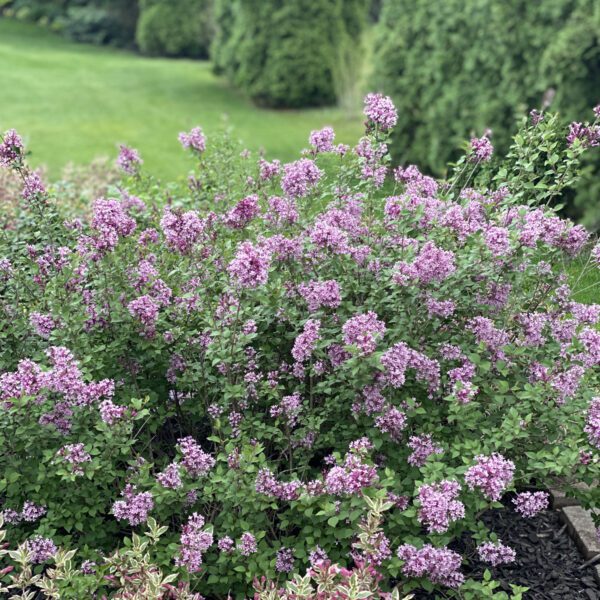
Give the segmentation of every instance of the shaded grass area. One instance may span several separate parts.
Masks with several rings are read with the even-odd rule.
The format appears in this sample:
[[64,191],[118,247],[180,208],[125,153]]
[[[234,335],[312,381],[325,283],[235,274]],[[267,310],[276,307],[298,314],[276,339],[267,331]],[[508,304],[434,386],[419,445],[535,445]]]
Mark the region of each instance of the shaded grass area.
[[568,265],[567,272],[569,278],[568,282],[574,293],[574,299],[578,302],[592,304],[600,303],[600,270],[591,260],[589,254],[584,253]]
[[51,176],[57,176],[66,162],[85,163],[100,155],[116,156],[116,143],[126,143],[139,149],[150,172],[162,177],[175,177],[186,173],[190,164],[177,143],[177,133],[200,124],[207,134],[222,129],[225,124],[232,126],[235,134],[252,150],[264,148],[268,158],[291,160],[306,146],[309,131],[327,125],[334,126],[339,142],[350,143],[358,140],[362,127],[359,108],[353,112],[336,108],[294,111],[279,111],[260,109],[241,96],[223,80],[212,74],[210,62],[201,61],[146,58],[130,52],[72,43],[52,33],[29,24],[0,19],[0,80],[1,84],[0,131],[13,127],[23,135],[32,154],[30,160],[33,165],[47,164]]

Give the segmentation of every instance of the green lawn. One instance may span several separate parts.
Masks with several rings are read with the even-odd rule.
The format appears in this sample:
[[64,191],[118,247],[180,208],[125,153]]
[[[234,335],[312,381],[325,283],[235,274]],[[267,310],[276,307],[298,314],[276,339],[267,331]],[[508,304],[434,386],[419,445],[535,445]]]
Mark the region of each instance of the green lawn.
[[213,76],[209,62],[147,58],[128,52],[72,43],[32,25],[0,19],[0,131],[13,127],[23,135],[32,154],[32,165],[47,164],[52,177],[58,175],[62,166],[69,161],[84,163],[99,155],[116,156],[116,142],[126,143],[139,149],[150,172],[167,178],[187,173],[189,162],[177,143],[177,133],[198,124],[209,134],[222,127],[225,119],[232,125],[237,136],[251,149],[264,148],[268,157],[291,161],[306,144],[309,131],[327,124],[334,127],[340,142],[354,142],[360,134],[361,120],[358,109],[352,115],[337,108],[299,111],[278,111],[258,109],[234,90],[223,79]]

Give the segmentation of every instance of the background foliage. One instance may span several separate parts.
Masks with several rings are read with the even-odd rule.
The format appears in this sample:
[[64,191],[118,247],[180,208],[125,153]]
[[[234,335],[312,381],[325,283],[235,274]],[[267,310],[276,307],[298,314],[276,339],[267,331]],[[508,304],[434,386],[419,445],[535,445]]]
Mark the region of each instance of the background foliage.
[[[385,0],[375,41],[374,84],[393,97],[399,109],[399,120],[394,139],[394,152],[399,161],[416,162],[436,174],[444,173],[446,163],[457,158],[461,139],[473,133],[480,135],[489,127],[495,145],[502,151],[506,149],[520,119],[528,110],[550,105],[571,120],[597,102],[600,77],[600,5],[593,0],[546,0],[542,2],[483,0],[450,0],[443,2],[414,2],[402,0]],[[597,199],[600,189],[597,176],[599,164],[597,158],[588,164],[589,176],[584,178],[577,191],[577,198],[567,197],[569,215],[580,218],[589,209],[585,219],[588,225],[598,227],[600,220]]]
[[222,73],[260,105],[279,107],[317,106],[335,103],[343,87],[344,75],[355,70],[360,38],[367,19],[367,2],[360,0],[343,1],[339,0],[299,0],[295,2],[284,2],[280,0],[244,1],[217,0],[215,10],[216,37],[212,46],[216,72]]
[[211,10],[212,0],[140,0],[140,16],[137,24],[136,37],[137,44],[142,52],[150,55],[169,56],[181,56],[199,58],[207,58],[211,37],[212,27]]

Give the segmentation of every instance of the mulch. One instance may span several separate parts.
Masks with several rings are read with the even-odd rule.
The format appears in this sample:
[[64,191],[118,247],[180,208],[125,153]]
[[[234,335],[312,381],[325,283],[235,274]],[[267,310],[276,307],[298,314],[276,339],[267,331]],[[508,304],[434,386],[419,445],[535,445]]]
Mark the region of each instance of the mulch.
[[[529,600],[600,600],[600,587],[594,578],[594,565],[581,568],[585,561],[567,530],[558,510],[545,511],[532,518],[523,518],[513,510],[507,508],[487,511],[480,517],[490,530],[494,532],[503,543],[512,547],[516,553],[515,563],[494,567],[478,561],[474,542],[467,535],[450,547],[467,557],[469,564],[464,566],[462,570],[468,578],[481,580],[486,568],[490,570],[493,579],[499,582],[500,586],[497,591],[503,590],[510,594],[510,583],[530,588],[528,592],[524,593],[523,598]],[[439,595],[416,591],[415,600],[438,599]]]

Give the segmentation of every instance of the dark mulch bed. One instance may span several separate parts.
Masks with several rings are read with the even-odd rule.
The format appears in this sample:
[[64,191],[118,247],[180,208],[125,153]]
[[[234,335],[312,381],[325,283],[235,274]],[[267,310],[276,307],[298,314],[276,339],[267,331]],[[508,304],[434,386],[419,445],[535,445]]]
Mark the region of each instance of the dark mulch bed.
[[[516,561],[511,564],[492,567],[478,561],[474,543],[467,536],[451,548],[468,557],[470,565],[463,567],[463,571],[467,577],[481,580],[484,571],[487,567],[492,574],[492,578],[501,584],[500,589],[510,593],[510,583],[528,587],[529,591],[523,595],[528,600],[600,600],[600,587],[594,578],[592,566],[579,568],[586,562],[568,533],[558,511],[546,511],[533,518],[526,519],[521,517],[512,509],[489,510],[481,517],[490,530],[496,533],[501,541],[516,550]],[[422,600],[436,598],[437,596],[417,591],[415,599]]]

